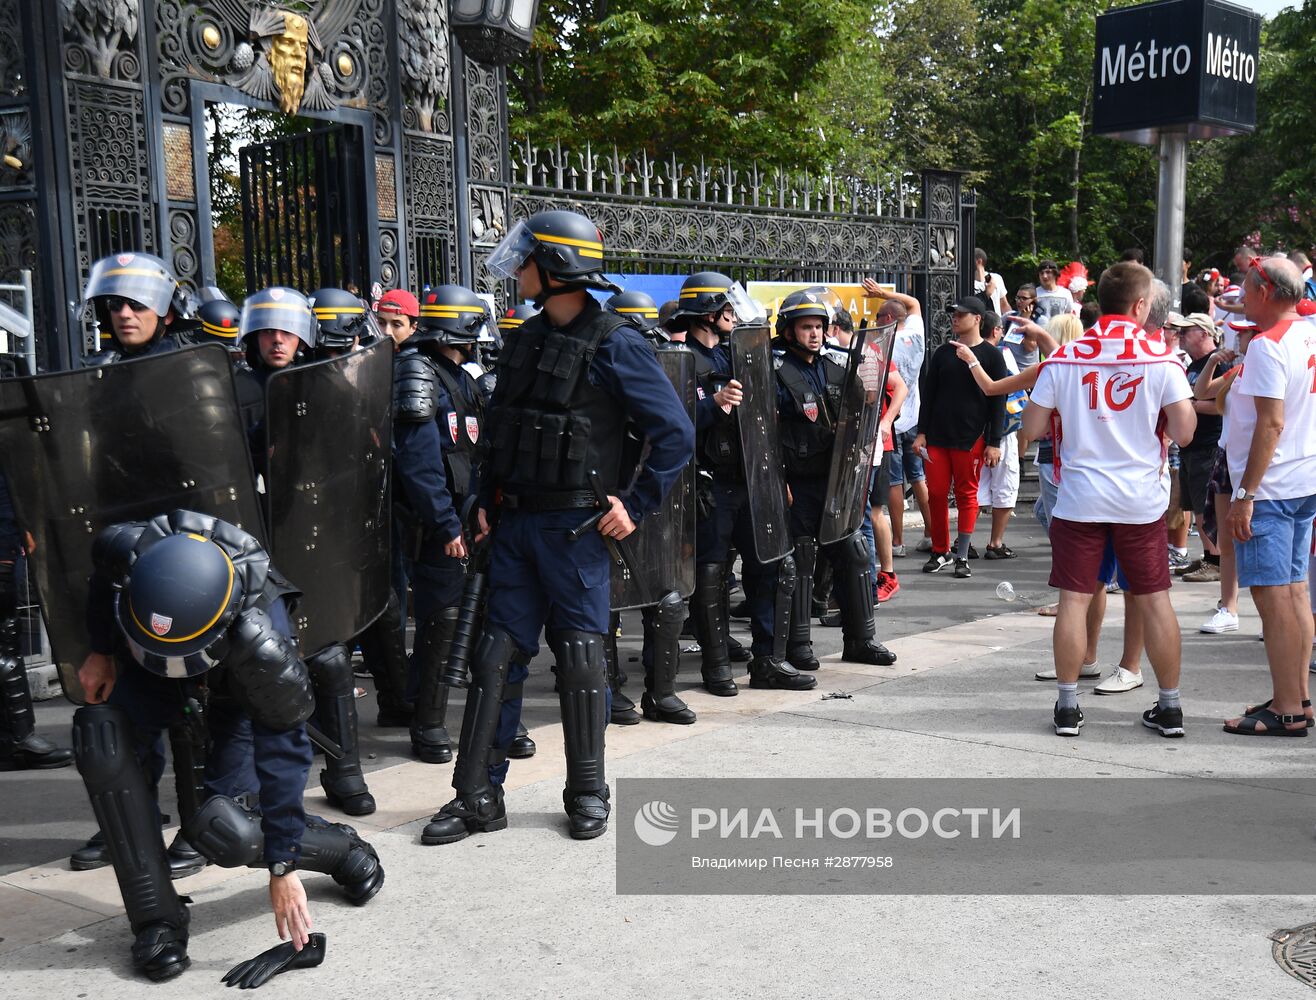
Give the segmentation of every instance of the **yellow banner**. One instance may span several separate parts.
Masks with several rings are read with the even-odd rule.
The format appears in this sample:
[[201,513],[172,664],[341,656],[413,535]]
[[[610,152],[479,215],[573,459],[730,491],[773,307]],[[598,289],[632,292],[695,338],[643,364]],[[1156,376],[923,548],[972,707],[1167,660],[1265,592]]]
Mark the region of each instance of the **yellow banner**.
[[[835,293],[852,317],[856,327],[861,327],[866,319],[870,326],[876,324],[877,314],[884,300],[880,298],[868,298],[861,284],[830,284],[825,286]],[[748,294],[768,311],[769,323],[773,323],[782,299],[791,293],[809,288],[818,287],[817,283],[802,283],[750,281],[746,287]],[[895,291],[894,284],[880,285],[883,290]]]

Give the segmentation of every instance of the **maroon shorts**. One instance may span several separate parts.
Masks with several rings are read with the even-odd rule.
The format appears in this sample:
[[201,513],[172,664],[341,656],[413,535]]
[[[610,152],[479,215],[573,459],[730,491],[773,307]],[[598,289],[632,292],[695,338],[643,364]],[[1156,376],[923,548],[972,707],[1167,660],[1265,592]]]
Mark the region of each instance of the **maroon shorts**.
[[1170,589],[1171,581],[1168,563],[1166,524],[1163,516],[1153,522],[1145,524],[1095,523],[1078,522],[1052,517],[1049,530],[1053,556],[1049,585],[1057,589],[1081,593],[1091,593],[1100,569],[1107,542],[1112,544],[1116,558],[1129,584],[1129,592],[1136,595],[1156,593]]

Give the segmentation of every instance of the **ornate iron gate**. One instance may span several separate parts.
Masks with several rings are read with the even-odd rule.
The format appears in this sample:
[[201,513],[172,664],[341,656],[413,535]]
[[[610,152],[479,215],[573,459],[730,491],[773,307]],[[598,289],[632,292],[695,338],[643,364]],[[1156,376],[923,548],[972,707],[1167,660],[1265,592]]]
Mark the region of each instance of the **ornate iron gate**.
[[366,161],[359,128],[340,124],[244,147],[239,152],[241,201],[243,209],[247,294],[272,285],[283,285],[307,291],[323,287],[344,287],[368,295],[371,283],[367,237],[369,232],[362,172]]
[[[357,173],[348,185],[316,183],[304,202],[287,201],[286,192],[308,188],[295,170],[263,195],[284,148],[266,150],[252,196],[262,225],[284,224],[254,232],[250,286],[281,280],[308,289],[326,281],[390,288],[458,280],[501,296],[508,290],[484,271],[484,261],[511,221],[548,205],[576,205],[599,221],[618,269],[679,271],[713,263],[741,277],[794,277],[825,282],[875,272],[925,300],[934,339],[949,327],[943,312],[968,274],[972,208],[961,214],[959,175],[930,172],[878,194],[833,177],[783,176],[769,165],[659,164],[658,158],[600,154],[508,149],[506,73],[467,58],[448,30],[448,0],[40,0],[0,0],[0,282],[27,266],[36,269],[39,361],[50,370],[72,366],[95,338],[76,305],[90,263],[104,254],[134,249],[158,253],[190,287],[214,282],[214,228],[209,201],[206,105],[229,102],[358,128],[356,144],[337,129],[340,157]],[[305,214],[312,208],[332,222],[329,238]],[[325,201],[330,190],[347,204]]]

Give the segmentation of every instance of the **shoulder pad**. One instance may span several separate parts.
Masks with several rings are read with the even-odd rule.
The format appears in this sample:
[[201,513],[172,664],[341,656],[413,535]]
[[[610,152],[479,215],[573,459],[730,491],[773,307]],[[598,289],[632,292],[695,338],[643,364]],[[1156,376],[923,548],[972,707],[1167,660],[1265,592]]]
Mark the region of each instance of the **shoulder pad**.
[[785,358],[785,352],[783,351],[774,350],[772,353],[772,357],[774,369],[779,370],[783,367]]
[[421,423],[435,419],[438,410],[440,398],[440,383],[433,361],[419,352],[409,351],[399,355],[394,367],[394,419],[401,422]]
[[830,361],[843,367],[848,366],[849,356],[846,351],[833,347],[827,346],[820,352],[820,356]]
[[491,399],[495,390],[497,382],[497,376],[496,371],[492,370],[486,372],[477,379],[477,386],[481,394],[486,402]]
[[92,549],[93,564],[98,571],[108,578],[113,585],[121,586],[126,579],[137,555],[138,544],[148,526],[147,522],[138,521],[112,524],[101,530],[94,539]]

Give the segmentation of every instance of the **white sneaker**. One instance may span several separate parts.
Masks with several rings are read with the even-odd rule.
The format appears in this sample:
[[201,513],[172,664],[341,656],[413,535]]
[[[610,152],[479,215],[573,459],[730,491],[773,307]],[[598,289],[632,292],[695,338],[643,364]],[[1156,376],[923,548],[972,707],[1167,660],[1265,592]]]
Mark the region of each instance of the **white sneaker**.
[[918,543],[916,546],[916,551],[921,552],[932,552],[932,544],[929,536],[924,536]]
[[1122,693],[1134,690],[1143,686],[1143,680],[1141,672],[1132,672],[1118,665],[1113,673],[1094,688],[1095,694],[1106,695]]
[[892,553],[894,557],[906,557],[906,548],[904,544],[894,545],[892,549]]
[[[1088,664],[1083,664],[1080,671],[1080,678],[1086,678],[1099,677],[1101,673],[1099,665],[1095,662]],[[1035,679],[1041,681],[1053,681],[1057,680],[1057,674],[1054,666],[1051,668],[1035,672]]]
[[1202,624],[1199,628],[1200,633],[1217,634],[1237,631],[1239,626],[1238,616],[1222,607],[1218,607],[1212,617]]

